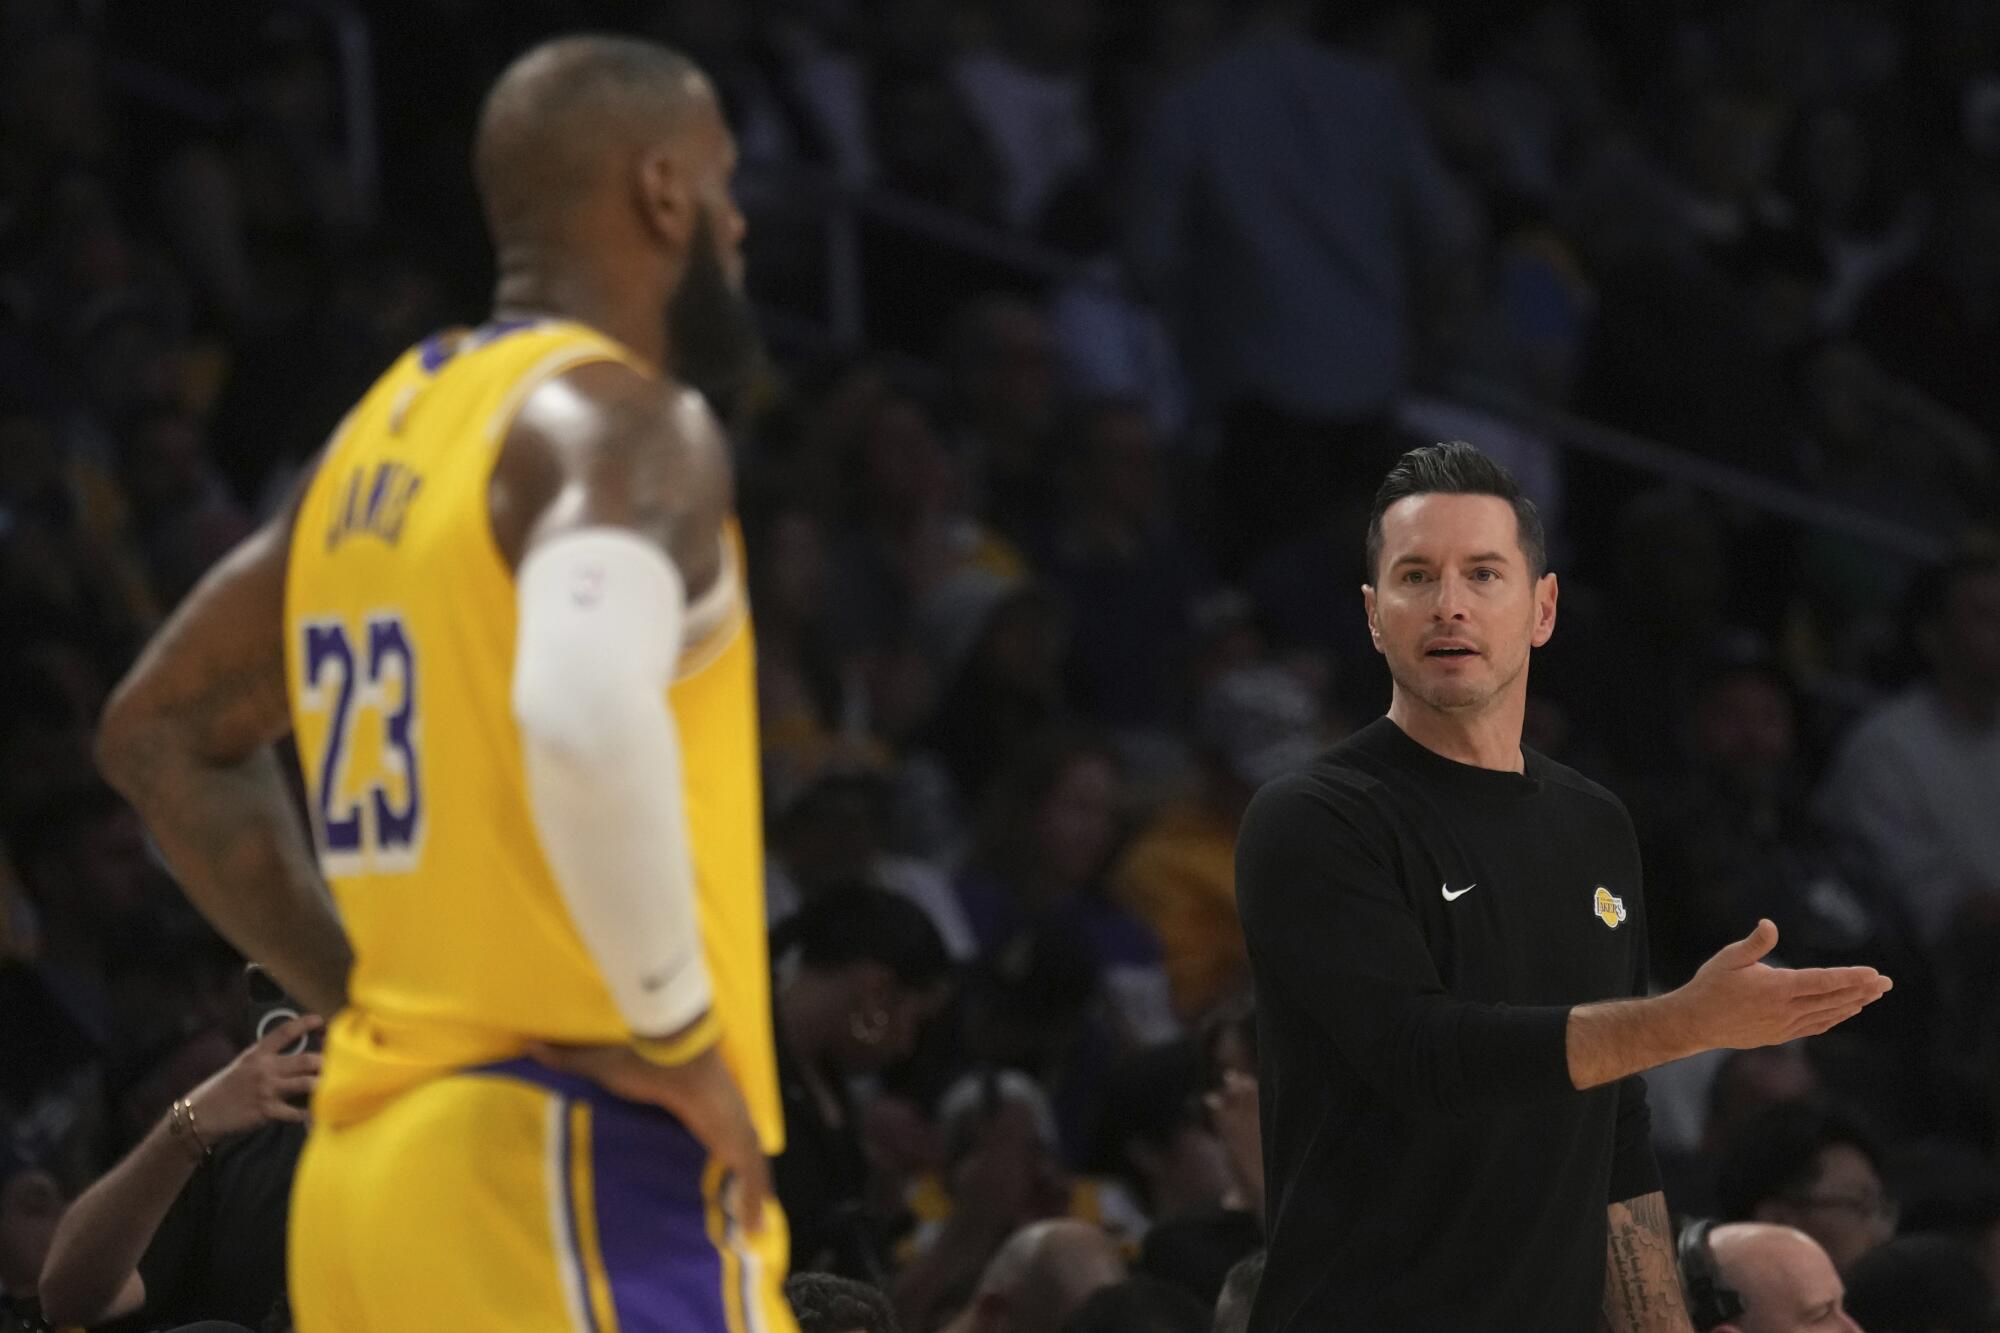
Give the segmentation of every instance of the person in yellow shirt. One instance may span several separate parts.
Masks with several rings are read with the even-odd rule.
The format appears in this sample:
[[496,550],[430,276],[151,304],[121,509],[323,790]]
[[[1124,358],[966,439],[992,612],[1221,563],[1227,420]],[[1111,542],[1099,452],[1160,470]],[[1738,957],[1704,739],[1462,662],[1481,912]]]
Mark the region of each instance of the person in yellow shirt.
[[[728,192],[737,152],[707,77],[682,55],[640,40],[578,36],[534,48],[500,76],[481,113],[473,165],[501,275],[489,322],[432,336],[395,363],[345,418],[289,507],[209,573],[152,643],[107,707],[98,739],[102,767],[144,817],[186,893],[230,941],[331,1023],[290,1216],[289,1290],[299,1333],[427,1329],[788,1332],[785,1222],[769,1195],[769,1156],[782,1148],[766,954],[754,667],[728,445],[697,385],[734,372],[754,349],[742,295],[742,219]],[[313,839],[302,837],[271,745],[289,731],[296,739]]]
[[1201,753],[1201,786],[1194,798],[1164,805],[1130,845],[1112,875],[1112,896],[1147,921],[1160,939],[1174,1010],[1184,1022],[1193,1022],[1220,1001],[1249,989],[1247,953],[1235,903],[1234,847],[1237,827],[1251,795],[1266,781],[1308,761],[1325,742],[1320,712],[1312,694],[1296,677],[1275,665],[1234,668],[1211,684],[1200,701],[1196,726]]

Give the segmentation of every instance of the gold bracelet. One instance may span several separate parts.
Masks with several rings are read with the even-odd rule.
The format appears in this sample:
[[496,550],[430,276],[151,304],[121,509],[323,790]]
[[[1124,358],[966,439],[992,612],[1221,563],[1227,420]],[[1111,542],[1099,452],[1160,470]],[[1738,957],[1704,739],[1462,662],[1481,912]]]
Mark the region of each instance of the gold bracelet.
[[174,1136],[185,1141],[195,1154],[198,1165],[212,1158],[212,1150],[202,1139],[197,1126],[194,1110],[189,1100],[185,1097],[175,1100],[170,1110],[169,1127]]
[[665,1039],[634,1037],[633,1045],[638,1054],[650,1063],[670,1067],[686,1064],[700,1055],[717,1042],[721,1034],[721,1022],[715,1011],[711,1009],[679,1035]]

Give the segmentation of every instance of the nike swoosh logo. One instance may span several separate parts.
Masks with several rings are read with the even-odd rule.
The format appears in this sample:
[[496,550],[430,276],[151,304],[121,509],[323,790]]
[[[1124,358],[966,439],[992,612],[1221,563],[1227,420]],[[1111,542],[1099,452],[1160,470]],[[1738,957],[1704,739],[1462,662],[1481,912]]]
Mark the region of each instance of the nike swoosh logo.
[[1449,889],[1448,884],[1441,885],[1441,892],[1445,901],[1452,902],[1470,892],[1477,887],[1477,882],[1455,892]]

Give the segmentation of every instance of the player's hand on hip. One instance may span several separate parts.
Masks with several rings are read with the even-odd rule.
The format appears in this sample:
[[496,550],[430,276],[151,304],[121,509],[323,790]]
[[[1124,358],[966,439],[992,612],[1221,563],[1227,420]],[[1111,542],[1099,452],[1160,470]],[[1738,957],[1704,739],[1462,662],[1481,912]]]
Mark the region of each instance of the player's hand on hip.
[[1740,1049],[1760,1047],[1820,1034],[1852,1017],[1891,989],[1892,980],[1869,966],[1795,969],[1775,968],[1761,961],[1778,942],[1778,930],[1770,920],[1763,918],[1749,935],[1720,949],[1681,990],[1689,1013],[1704,1046]]
[[284,1055],[285,1050],[323,1025],[317,1015],[304,1015],[279,1024],[188,1095],[198,1133],[212,1145],[215,1140],[261,1127],[269,1122],[304,1122],[308,1112],[295,1101],[310,1093],[317,1080],[322,1056],[310,1050]]
[[679,1065],[663,1065],[647,1060],[629,1046],[594,1046],[582,1047],[534,1045],[529,1052],[539,1062],[555,1070],[583,1077],[625,1100],[659,1107],[673,1114],[724,1167],[732,1184],[723,1205],[749,1235],[761,1231],[764,1205],[771,1193],[770,1168],[741,1093],[715,1045]]

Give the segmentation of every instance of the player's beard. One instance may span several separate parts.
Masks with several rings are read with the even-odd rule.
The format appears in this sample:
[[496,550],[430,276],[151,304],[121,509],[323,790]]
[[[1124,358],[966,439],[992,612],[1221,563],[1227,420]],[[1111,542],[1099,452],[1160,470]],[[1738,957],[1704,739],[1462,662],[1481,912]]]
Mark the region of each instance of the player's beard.
[[702,392],[725,421],[731,416],[736,400],[762,365],[764,351],[747,297],[729,279],[707,207],[702,208],[695,226],[686,271],[666,310],[674,374],[681,382]]

